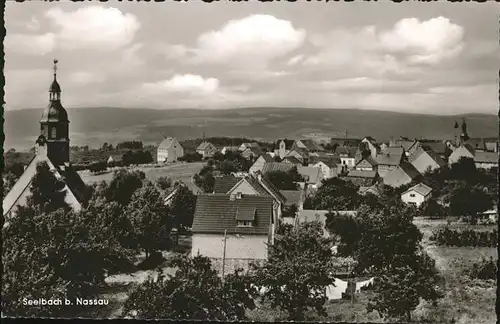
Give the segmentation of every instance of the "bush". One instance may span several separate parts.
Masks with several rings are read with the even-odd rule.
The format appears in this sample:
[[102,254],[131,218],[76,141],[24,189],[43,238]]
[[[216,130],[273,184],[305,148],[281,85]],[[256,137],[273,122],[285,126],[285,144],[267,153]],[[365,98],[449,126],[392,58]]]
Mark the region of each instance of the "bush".
[[483,257],[481,261],[473,264],[472,268],[468,271],[468,275],[473,279],[490,280],[495,280],[497,277],[497,262],[495,262],[491,256],[489,260]]
[[448,227],[444,228],[434,232],[430,239],[440,245],[462,247],[468,246],[479,247],[496,247],[498,242],[498,235],[497,228],[490,232],[471,230],[472,229],[461,230],[463,231],[452,230]]

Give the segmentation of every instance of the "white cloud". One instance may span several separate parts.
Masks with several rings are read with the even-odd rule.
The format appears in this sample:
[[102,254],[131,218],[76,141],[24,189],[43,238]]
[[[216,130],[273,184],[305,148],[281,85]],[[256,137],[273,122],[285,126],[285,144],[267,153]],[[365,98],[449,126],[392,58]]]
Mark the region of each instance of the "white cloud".
[[288,21],[278,19],[270,15],[252,15],[239,20],[231,20],[220,30],[207,32],[199,36],[195,51],[198,61],[207,62],[221,62],[257,65],[264,64],[270,60],[280,57],[298,48],[305,42],[306,31],[302,29],[297,29]]
[[26,24],[25,27],[30,31],[38,31],[40,28],[40,23],[38,19],[34,16],[32,16],[31,21]]
[[140,23],[134,15],[128,13],[124,14],[119,9],[113,8],[106,8],[98,6],[91,6],[89,7],[80,8],[75,11],[69,12],[64,11],[58,7],[53,8],[46,12],[45,16],[53,22],[59,29],[56,35],[58,43],[62,48],[72,50],[86,48],[91,48],[94,50],[111,50],[118,49],[131,43],[135,34],[140,29]]
[[206,94],[213,93],[217,91],[219,87],[219,80],[214,78],[203,78],[202,76],[190,74],[186,74],[182,75],[178,74],[169,79],[153,83],[147,83],[143,85],[143,88],[148,91],[156,93],[166,92],[185,92],[193,94]]
[[95,83],[99,83],[104,82],[105,78],[102,74],[89,72],[90,71],[79,71],[72,73],[69,78],[69,81],[73,84],[77,85],[78,86],[82,86]]
[[41,35],[19,34],[7,34],[4,41],[5,51],[8,52],[18,53],[30,55],[45,55],[53,51],[56,43],[56,36],[51,33]]
[[380,34],[380,41],[382,46],[386,49],[392,52],[409,54],[409,60],[413,63],[424,63],[435,64],[444,59],[457,56],[462,50],[464,45],[463,42],[464,30],[461,26],[451,23],[449,19],[442,17],[438,17],[422,22],[415,18],[402,19],[395,25],[393,29]]

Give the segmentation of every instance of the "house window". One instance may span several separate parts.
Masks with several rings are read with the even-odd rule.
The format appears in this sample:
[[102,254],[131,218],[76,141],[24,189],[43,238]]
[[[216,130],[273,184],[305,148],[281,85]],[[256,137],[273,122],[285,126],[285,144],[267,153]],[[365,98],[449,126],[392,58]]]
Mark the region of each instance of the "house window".
[[238,221],[237,226],[240,227],[253,227],[253,222],[251,221]]
[[410,194],[411,199],[412,198],[415,198],[415,194]]
[[56,127],[53,127],[51,130],[51,138],[55,139],[56,137],[57,130]]
[[236,199],[241,199],[242,197],[242,193],[241,192],[237,192],[236,197]]

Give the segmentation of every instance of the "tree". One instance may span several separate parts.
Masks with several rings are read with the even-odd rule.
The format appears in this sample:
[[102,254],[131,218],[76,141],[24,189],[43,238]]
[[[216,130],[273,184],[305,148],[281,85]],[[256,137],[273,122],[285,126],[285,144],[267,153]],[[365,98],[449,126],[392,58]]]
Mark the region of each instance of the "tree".
[[65,200],[66,194],[64,182],[56,178],[52,170],[51,170],[46,162],[39,162],[36,166],[36,172],[30,184],[31,194],[27,200],[28,205],[36,209],[41,213],[45,212],[48,213],[61,208],[67,210],[71,209]]
[[173,320],[210,320],[229,321],[245,319],[245,309],[253,309],[255,305],[253,299],[257,291],[252,287],[248,277],[241,275],[241,271],[229,274],[223,282],[212,267],[209,257],[197,256],[193,258],[184,258],[180,257],[173,260],[171,265],[177,269],[174,275],[164,274],[160,271],[156,280],[150,278],[145,282],[132,291],[124,306],[124,315],[133,315],[138,318],[145,319],[152,319],[167,318]]
[[169,234],[173,224],[170,212],[168,208],[164,203],[161,194],[153,183],[148,182],[135,192],[125,210],[126,214],[130,219],[138,245],[141,248],[146,252],[146,258],[150,253],[159,249]]
[[9,191],[10,191],[17,181],[18,179],[12,172],[8,172],[4,174],[3,181],[3,187],[4,197],[6,196]]
[[474,160],[472,158],[462,157],[455,163],[451,164],[451,170],[450,174],[453,179],[460,180],[471,180],[473,181],[477,173],[477,171]]
[[107,170],[107,165],[106,161],[100,161],[98,162],[92,163],[89,167],[89,171],[91,171],[93,173],[99,173],[103,172]]
[[367,308],[368,312],[377,311],[383,318],[407,321],[411,321],[411,315],[418,305],[421,299],[434,302],[443,296],[439,288],[440,278],[433,259],[429,257],[426,253],[421,252],[416,257],[412,263],[402,265],[398,264],[388,265],[375,280],[375,292],[378,294],[370,300]]
[[380,209],[373,209],[364,205],[358,208],[356,216],[350,217],[338,217],[331,213],[327,215],[326,227],[329,232],[339,238],[342,247],[338,252],[343,253],[347,256],[353,256],[358,263],[355,270],[358,274],[367,271],[378,271],[386,266],[405,260],[410,261],[416,253],[423,236],[413,223],[413,219],[415,211],[398,200],[384,206]]
[[171,178],[164,176],[166,177],[160,177],[156,179],[156,184],[158,185],[160,189],[165,190],[169,189],[172,185],[173,184],[173,180]]
[[177,190],[173,197],[171,205],[171,212],[174,218],[174,222],[177,226],[186,227],[191,227],[193,222],[194,214],[196,205],[196,201],[197,197],[187,186],[183,185],[178,185],[176,190]]
[[234,172],[240,171],[239,170],[239,166],[237,163],[237,162],[231,160],[225,159],[220,164],[218,168],[221,173],[225,175],[228,175]]
[[353,210],[357,208],[359,198],[358,187],[351,183],[351,182],[336,178],[329,178],[331,179],[324,180],[322,185],[318,190],[314,197],[312,198],[311,203],[313,209],[324,210]]
[[256,284],[266,290],[263,297],[271,301],[273,307],[278,307],[286,311],[290,320],[303,320],[307,309],[312,308],[321,314],[325,314],[324,304],[327,300],[326,293],[326,287],[333,284],[334,279],[332,275],[333,261],[330,241],[323,237],[323,228],[319,222],[303,223],[297,229],[290,225],[283,225],[275,238],[274,244],[268,247],[268,258],[262,266],[254,266],[254,275]]
[[141,171],[133,170],[135,171],[129,171],[123,169],[115,171],[115,172],[109,186],[106,186],[104,195],[108,201],[115,201],[124,206],[129,203],[131,198],[135,191],[142,187],[145,177],[145,173]]
[[458,186],[452,191],[449,198],[450,210],[451,215],[458,216],[465,216],[469,222],[476,223],[480,214],[492,208],[493,204],[491,197],[483,189],[475,187],[465,183]]
[[277,189],[282,190],[295,190],[299,187],[296,183],[304,180],[302,176],[298,172],[297,168],[295,167],[287,172],[281,171],[273,171],[266,173],[266,177]]
[[194,181],[196,185],[206,193],[210,193],[213,192],[215,184],[215,178],[214,176],[211,167],[208,171],[204,166],[200,172],[200,173],[195,175],[194,177]]
[[421,215],[432,217],[443,217],[447,215],[445,208],[445,207],[438,203],[436,199],[432,197],[422,203],[419,208],[419,211]]

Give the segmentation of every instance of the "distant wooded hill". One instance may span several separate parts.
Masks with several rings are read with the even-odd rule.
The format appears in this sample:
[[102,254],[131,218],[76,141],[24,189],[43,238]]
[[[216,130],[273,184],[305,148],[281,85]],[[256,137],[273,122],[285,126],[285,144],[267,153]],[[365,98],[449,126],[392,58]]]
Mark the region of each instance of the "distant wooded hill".
[[[172,136],[182,140],[202,137],[204,132],[207,137],[221,136],[253,138],[257,140],[271,141],[280,138],[329,137],[344,136],[346,129],[349,137],[361,137],[369,135],[378,140],[388,140],[392,136],[396,137],[403,136],[411,138],[452,139],[454,135],[454,122],[459,121],[462,116],[445,116],[406,114],[390,112],[348,109],[344,110],[332,110],[301,108],[249,108],[225,110],[165,110],[110,108],[76,108],[68,110],[70,121],[71,145],[87,145],[98,148],[105,142],[112,144],[125,141],[141,141],[146,144],[158,144],[166,136]],[[26,109],[4,112],[5,149],[14,148],[18,150],[30,149],[39,133],[39,122],[43,109]],[[466,116],[470,137],[491,137],[498,136],[498,120],[496,115],[470,114]]]

